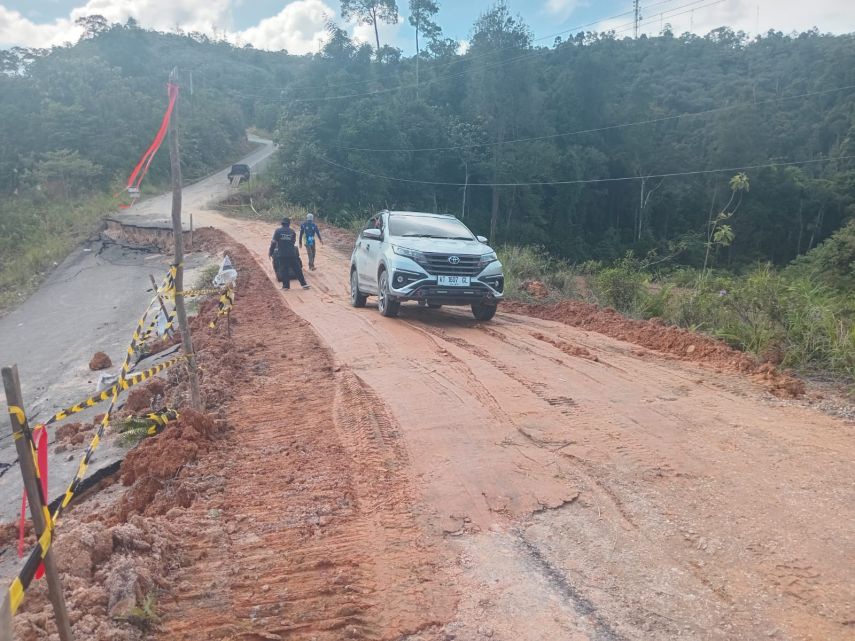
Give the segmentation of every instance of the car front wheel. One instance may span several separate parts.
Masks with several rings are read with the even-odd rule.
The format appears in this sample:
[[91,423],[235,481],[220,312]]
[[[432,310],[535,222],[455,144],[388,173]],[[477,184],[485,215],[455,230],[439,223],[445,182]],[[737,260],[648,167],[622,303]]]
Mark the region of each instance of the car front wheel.
[[379,292],[378,297],[378,308],[382,316],[387,317],[394,317],[398,314],[400,306],[400,302],[393,299],[389,292],[389,287],[388,274],[384,269],[379,276],[378,288]]
[[475,319],[479,321],[490,321],[495,315],[497,310],[497,306],[483,303],[476,303],[471,305],[472,312]]

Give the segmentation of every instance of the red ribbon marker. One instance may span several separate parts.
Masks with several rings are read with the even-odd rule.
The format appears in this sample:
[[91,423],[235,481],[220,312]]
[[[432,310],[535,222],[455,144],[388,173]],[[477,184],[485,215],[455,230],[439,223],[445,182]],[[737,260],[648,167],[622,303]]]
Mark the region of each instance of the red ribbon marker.
[[126,189],[130,191],[132,189],[139,190],[139,187],[164,139],[166,136],[171,118],[179,93],[179,86],[168,82],[168,93],[169,101],[159,129],[154,139],[137,164],[130,175],[127,182]]
[[[33,438],[36,444],[37,454],[37,463],[44,497],[47,501],[48,493],[48,454],[47,429],[42,425],[38,425],[33,431]],[[19,531],[18,552],[19,558],[23,558],[24,554],[24,536],[26,519],[27,497],[25,490],[22,497],[21,514],[19,525]],[[41,578],[44,574],[44,565],[41,563],[35,575],[35,579]]]

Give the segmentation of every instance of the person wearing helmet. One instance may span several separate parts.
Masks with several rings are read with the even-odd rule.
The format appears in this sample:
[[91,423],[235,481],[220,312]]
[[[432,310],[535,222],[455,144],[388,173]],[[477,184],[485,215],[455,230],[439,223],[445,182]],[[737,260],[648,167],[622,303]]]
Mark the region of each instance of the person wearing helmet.
[[294,231],[290,226],[290,218],[286,217],[281,220],[281,226],[275,230],[269,249],[269,255],[273,260],[277,278],[282,284],[282,289],[289,290],[291,277],[296,277],[304,290],[310,288],[304,277],[299,253],[295,245],[296,235]]
[[316,239],[323,244],[319,228],[314,222],[314,214],[308,213],[305,222],[300,225],[299,245],[302,249],[305,237],[305,243],[309,264],[309,269],[315,271]]

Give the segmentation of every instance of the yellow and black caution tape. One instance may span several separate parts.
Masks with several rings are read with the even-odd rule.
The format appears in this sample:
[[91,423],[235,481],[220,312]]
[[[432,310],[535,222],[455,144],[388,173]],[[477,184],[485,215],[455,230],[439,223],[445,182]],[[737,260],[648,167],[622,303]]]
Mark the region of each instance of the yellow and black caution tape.
[[132,417],[128,419],[126,423],[129,427],[128,431],[135,432],[147,436],[155,436],[163,431],[167,424],[176,420],[180,417],[178,411],[173,409],[163,409],[156,412],[151,412],[142,417]]
[[162,432],[166,425],[170,422],[177,420],[180,416],[177,410],[171,409],[166,409],[159,412],[153,412],[146,415],[146,419],[150,420],[152,424],[148,429],[148,435],[151,436]]
[[[143,372],[129,376],[130,360],[140,339],[146,318],[162,290],[174,290],[174,281],[178,265],[172,265],[163,284],[147,307],[134,332],[116,384],[101,393],[56,414],[44,424],[45,426],[110,398],[111,403],[85,453],[74,478],[69,485],[63,499],[52,516],[49,511],[40,481],[37,482],[45,516],[46,528],[39,538],[38,545],[32,550],[19,574],[12,582],[0,609],[0,614],[14,616],[23,600],[25,592],[51,547],[53,529],[61,514],[70,502],[84,477],[91,459],[101,440],[121,391],[129,389],[182,360],[184,356],[177,357],[148,369]],[[8,410],[21,426],[21,433],[27,440],[34,457],[36,456],[34,445],[23,408],[13,406]],[[160,414],[154,413],[153,426],[156,430],[160,420],[164,426],[171,411]],[[36,474],[38,478],[38,466],[36,462]]]
[[187,290],[179,292],[175,291],[171,292],[171,297],[179,294],[185,297],[195,297],[200,296],[217,294],[221,293],[221,290],[216,288],[209,288],[205,289],[195,289]]
[[[167,315],[165,327],[165,332],[162,339],[166,341],[169,337],[169,332],[173,327],[176,314],[175,310],[173,308]],[[143,342],[150,340],[155,333],[157,325],[157,316],[150,324],[149,326],[143,334],[141,340]]]
[[45,426],[67,418],[73,414],[81,412],[102,402],[112,398],[115,393],[127,390],[149,379],[155,375],[176,364],[186,357],[182,355],[163,362],[139,373],[133,374],[128,378],[121,380],[109,388],[80,402],[58,412],[45,422]]
[[229,287],[220,297],[218,305],[217,316],[210,322],[209,327],[211,328],[215,328],[220,317],[229,315],[234,304],[235,300],[235,290]]
[[22,569],[12,582],[8,590],[7,596],[10,615],[14,616],[23,600],[24,593],[31,583],[38,569],[51,547],[54,522],[48,509],[41,480],[36,450],[25,414],[22,408],[15,406],[9,406],[9,414],[16,419],[20,428],[20,432],[27,441],[33,457],[36,480],[36,485],[44,514],[45,530],[39,538],[38,544],[30,553]]

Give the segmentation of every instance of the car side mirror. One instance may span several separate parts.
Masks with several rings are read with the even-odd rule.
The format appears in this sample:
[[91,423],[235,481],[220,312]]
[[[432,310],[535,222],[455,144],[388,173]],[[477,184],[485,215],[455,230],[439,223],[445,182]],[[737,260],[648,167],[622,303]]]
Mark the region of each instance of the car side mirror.
[[382,238],[382,230],[374,228],[370,228],[363,231],[363,237],[367,239],[371,239],[378,240]]
[[478,235],[476,238],[479,242],[483,244],[487,244],[488,243],[488,239],[486,237]]

